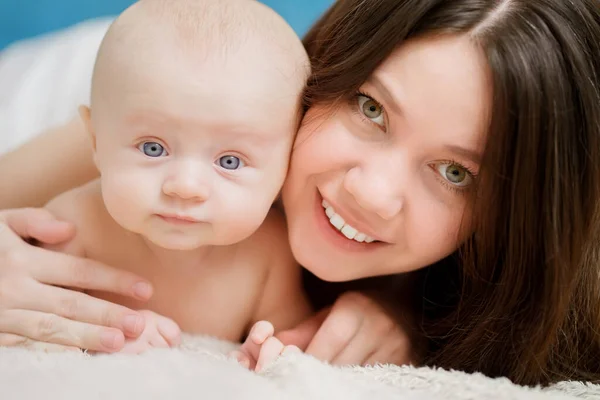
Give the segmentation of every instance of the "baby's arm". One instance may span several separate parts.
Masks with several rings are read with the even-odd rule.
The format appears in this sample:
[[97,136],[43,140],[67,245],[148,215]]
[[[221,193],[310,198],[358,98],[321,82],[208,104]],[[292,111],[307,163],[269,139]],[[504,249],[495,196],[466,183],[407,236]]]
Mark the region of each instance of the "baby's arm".
[[[302,270],[293,257],[287,238],[285,223],[282,215],[277,212],[271,212],[260,231],[264,238],[258,244],[264,246],[264,253],[269,255],[268,266],[268,275],[256,310],[252,319],[253,326],[240,350],[234,354],[240,362],[252,369],[259,370],[287,349],[274,335],[275,331],[280,331],[292,328],[311,315],[312,311],[310,305],[302,287]],[[293,348],[289,350],[298,350]]]

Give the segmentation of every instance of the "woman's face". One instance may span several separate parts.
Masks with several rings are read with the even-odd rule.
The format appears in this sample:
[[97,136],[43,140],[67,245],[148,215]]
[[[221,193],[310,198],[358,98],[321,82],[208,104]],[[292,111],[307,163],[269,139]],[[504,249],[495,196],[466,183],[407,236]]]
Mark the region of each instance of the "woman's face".
[[324,280],[341,281],[415,270],[431,264],[454,252],[470,233],[470,212],[467,208],[467,194],[472,190],[483,149],[491,102],[491,86],[483,53],[465,35],[409,40],[390,56],[361,88],[352,101],[336,109],[326,106],[314,106],[308,111],[298,135],[291,161],[290,171],[283,190],[283,199],[287,217],[291,247],[296,258],[303,266]]

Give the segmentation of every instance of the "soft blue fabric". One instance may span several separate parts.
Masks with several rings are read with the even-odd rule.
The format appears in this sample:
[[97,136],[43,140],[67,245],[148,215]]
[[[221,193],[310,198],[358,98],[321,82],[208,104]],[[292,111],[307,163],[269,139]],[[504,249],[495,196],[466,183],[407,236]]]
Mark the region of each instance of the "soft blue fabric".
[[[132,4],[134,0],[0,0],[0,50],[13,41],[64,28],[89,18],[116,15]],[[299,35],[303,35],[309,27],[318,17],[335,0],[261,0],[278,12],[289,22]]]

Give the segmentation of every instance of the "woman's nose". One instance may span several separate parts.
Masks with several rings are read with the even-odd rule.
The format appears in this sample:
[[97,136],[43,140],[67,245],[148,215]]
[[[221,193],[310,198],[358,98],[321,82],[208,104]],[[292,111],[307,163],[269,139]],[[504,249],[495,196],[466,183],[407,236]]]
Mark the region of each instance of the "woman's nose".
[[390,220],[399,214],[403,207],[403,195],[405,182],[403,183],[396,173],[375,168],[370,169],[358,166],[349,170],[346,174],[344,180],[344,188],[350,193],[361,208],[368,212],[373,212],[385,220]]

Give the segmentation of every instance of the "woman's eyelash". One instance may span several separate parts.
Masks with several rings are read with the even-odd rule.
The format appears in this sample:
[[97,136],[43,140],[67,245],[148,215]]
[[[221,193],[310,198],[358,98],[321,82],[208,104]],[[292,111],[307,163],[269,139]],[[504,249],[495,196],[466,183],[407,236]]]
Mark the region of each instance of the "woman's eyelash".
[[357,90],[351,97],[349,101],[352,111],[356,114],[365,122],[369,124],[374,125],[381,130],[386,131],[385,126],[380,125],[376,123],[372,120],[366,117],[363,112],[359,109],[358,102],[359,97],[365,97],[375,102],[380,107],[383,114],[385,115],[385,109],[383,105],[376,99],[371,95],[361,90]]
[[357,100],[360,96],[365,97],[373,101],[378,104],[381,108],[382,112],[386,113],[385,112],[385,109],[383,105],[376,99],[371,95],[360,89],[356,91],[354,97],[353,95],[353,100]]
[[466,166],[455,160],[444,160],[439,163],[441,163],[448,164],[457,166],[463,169],[468,173],[470,174],[473,179],[475,179],[477,177],[477,173],[470,168]]
[[[442,184],[443,184],[449,189],[459,194],[463,195],[472,190],[472,185],[464,187],[453,185],[445,179],[440,175],[436,168],[435,172]],[[471,179],[475,182],[477,178],[477,173],[470,168],[466,166],[455,160],[442,160],[438,162],[437,161],[436,166],[442,164],[453,165],[463,169],[470,175]]]

